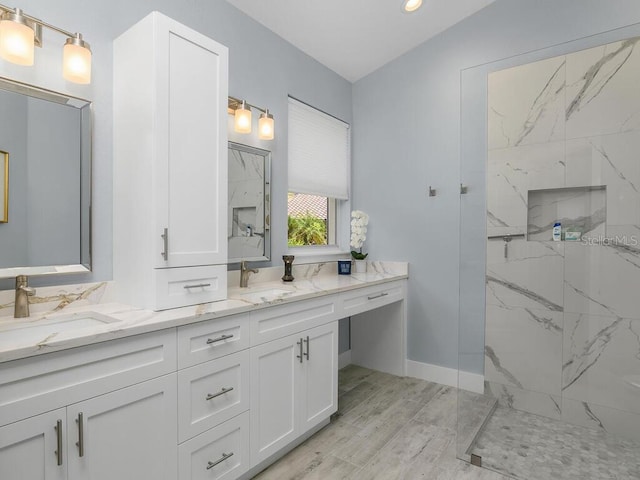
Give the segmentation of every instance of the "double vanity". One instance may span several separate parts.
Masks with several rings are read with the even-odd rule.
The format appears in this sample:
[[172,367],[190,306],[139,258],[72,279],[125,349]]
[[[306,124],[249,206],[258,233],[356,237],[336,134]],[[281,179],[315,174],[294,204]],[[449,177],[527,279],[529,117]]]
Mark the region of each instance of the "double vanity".
[[[75,294],[61,287],[42,288],[41,296],[48,299],[26,319],[2,318],[0,330],[0,477],[39,479],[140,479],[223,479],[249,478],[329,422],[329,416],[337,410],[338,319],[352,317],[351,357],[354,363],[403,375],[405,354],[405,307],[407,264],[371,263],[367,274],[339,276],[333,263],[295,267],[296,280],[288,285],[275,279],[281,268],[261,269],[250,288],[230,288],[227,300],[158,312],[110,302],[114,287],[111,283],[77,287]],[[229,280],[235,282],[238,272],[229,272]]]
[[[328,423],[338,404],[338,320],[350,317],[350,362],[402,376],[405,372],[407,263],[369,262],[367,274],[337,275],[337,262],[293,266],[294,282],[282,282],[280,267],[263,268],[251,276],[249,288],[229,287],[241,284],[239,271],[228,271],[227,264],[243,259],[270,260],[269,151],[227,143],[228,48],[155,11],[114,40],[113,129],[114,135],[113,282],[30,289],[24,278],[18,291],[0,291],[0,476],[1,480],[226,479],[249,478]],[[39,225],[46,246],[25,241],[16,207],[46,201],[9,197],[10,222],[0,225],[3,243],[36,246],[0,257],[0,278],[90,270],[91,259],[91,124],[91,102],[55,95],[55,104],[73,109],[70,136],[76,140],[75,173],[64,176],[81,182],[64,188],[69,203],[53,206],[70,218],[69,224]],[[51,100],[51,92],[1,80],[0,89],[12,92],[7,101],[29,106],[34,98]],[[16,134],[10,147],[13,170],[32,161],[22,156],[24,141]],[[65,249],[53,249],[52,232],[68,233],[56,240]]]

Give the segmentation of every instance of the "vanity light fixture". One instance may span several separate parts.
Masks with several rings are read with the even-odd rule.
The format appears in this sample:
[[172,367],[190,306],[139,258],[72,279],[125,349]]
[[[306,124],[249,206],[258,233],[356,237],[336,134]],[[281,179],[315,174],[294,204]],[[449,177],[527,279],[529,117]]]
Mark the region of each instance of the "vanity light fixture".
[[19,8],[14,9],[0,4],[0,57],[15,64],[29,66],[34,64],[34,46],[42,47],[42,27],[48,28],[68,37],[63,48],[63,77],[69,81],[81,84],[89,84],[91,80],[91,52],[89,44],[84,41],[81,34],[69,32],[26,14]]
[[411,13],[414,12],[420,8],[423,2],[423,0],[403,0],[402,7],[403,11],[407,13]]
[[275,128],[274,119],[273,115],[268,110],[251,104],[243,100],[229,96],[228,99],[228,113],[234,115],[235,119],[234,124],[234,130],[238,133],[251,133],[252,129],[252,114],[251,109],[255,109],[261,112],[258,123],[258,137],[263,140],[273,140]]
[[243,100],[241,104],[236,108],[235,113],[235,122],[234,126],[236,132],[246,134],[251,133],[252,129],[252,114],[251,110],[247,106],[246,102]]
[[268,108],[260,115],[259,122],[259,138],[265,140],[272,140],[274,137],[274,119],[272,114],[270,114]]

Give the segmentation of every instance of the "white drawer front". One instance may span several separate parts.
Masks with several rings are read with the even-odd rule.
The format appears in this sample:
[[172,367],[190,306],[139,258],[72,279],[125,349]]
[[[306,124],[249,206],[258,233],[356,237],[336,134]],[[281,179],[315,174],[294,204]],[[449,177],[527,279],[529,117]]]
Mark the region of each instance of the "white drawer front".
[[404,299],[404,282],[391,282],[361,289],[346,292],[341,295],[341,302],[342,316],[345,317],[360,313]]
[[329,295],[316,299],[308,300],[262,309],[251,314],[251,340],[253,346],[292,334],[335,320],[339,318],[337,306],[337,295]]
[[227,291],[227,265],[215,265],[213,266],[183,267],[175,268],[155,269],[155,310],[161,310],[205,303],[226,299]]
[[250,323],[249,314],[241,314],[202,322],[178,328],[178,368],[182,369],[248,348],[250,344]]
[[249,349],[205,363],[178,372],[179,441],[182,442],[211,428],[249,409],[250,401],[249,395],[250,381],[250,373],[249,368],[250,356]]
[[229,480],[238,478],[249,469],[250,456],[249,449],[249,411],[238,416],[184,443],[179,446],[179,480]]
[[137,383],[176,371],[176,354],[175,329],[167,329],[161,331],[97,344],[5,363],[0,370],[0,425],[2,425]]

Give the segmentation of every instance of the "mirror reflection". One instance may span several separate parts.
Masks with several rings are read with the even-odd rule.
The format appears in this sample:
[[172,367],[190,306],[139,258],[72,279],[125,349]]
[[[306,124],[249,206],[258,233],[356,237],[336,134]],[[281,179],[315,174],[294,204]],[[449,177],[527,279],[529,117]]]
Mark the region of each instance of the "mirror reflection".
[[0,277],[53,273],[83,272],[90,269],[91,106],[89,102],[0,78],[0,151],[7,152],[8,174],[2,183],[6,194],[6,221],[0,224]]
[[269,151],[229,141],[228,155],[228,263],[238,262],[242,260],[250,260],[257,261],[270,259],[270,169],[271,155]]

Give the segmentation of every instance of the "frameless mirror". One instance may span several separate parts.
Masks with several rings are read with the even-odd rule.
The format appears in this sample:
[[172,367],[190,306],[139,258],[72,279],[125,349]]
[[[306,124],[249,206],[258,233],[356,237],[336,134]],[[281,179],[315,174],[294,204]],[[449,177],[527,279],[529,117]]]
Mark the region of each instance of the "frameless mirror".
[[23,274],[32,275],[87,272],[90,268],[91,152],[91,102],[0,78],[0,152],[0,160],[3,174],[0,178],[0,196],[3,209],[0,221],[0,279]]
[[245,260],[257,261],[270,259],[270,185],[271,155],[269,151],[229,141],[228,152],[228,258],[229,263]]

